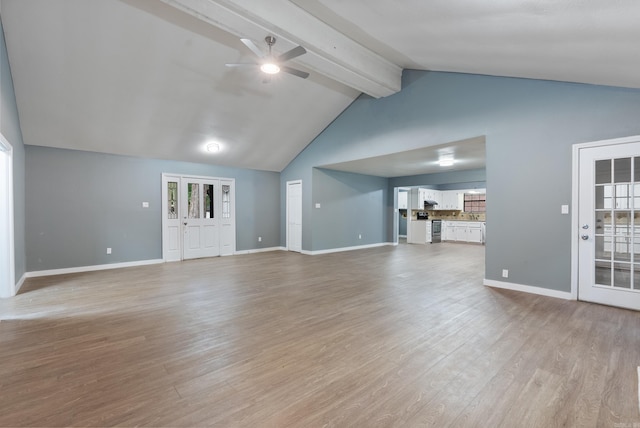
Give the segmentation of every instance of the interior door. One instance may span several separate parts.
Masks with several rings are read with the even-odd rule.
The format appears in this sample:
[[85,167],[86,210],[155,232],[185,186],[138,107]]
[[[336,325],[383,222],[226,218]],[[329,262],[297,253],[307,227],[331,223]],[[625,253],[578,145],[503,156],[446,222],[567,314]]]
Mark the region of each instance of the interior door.
[[220,207],[216,201],[219,197],[219,180],[210,180],[186,177],[182,181],[182,207],[181,211],[183,227],[183,259],[189,259],[205,257],[211,257],[220,255],[219,238],[219,227]]
[[578,282],[578,299],[587,301],[640,310],[640,141],[579,149],[579,209]]
[[302,186],[301,181],[295,181],[293,182],[287,182],[287,246],[289,251],[302,252]]

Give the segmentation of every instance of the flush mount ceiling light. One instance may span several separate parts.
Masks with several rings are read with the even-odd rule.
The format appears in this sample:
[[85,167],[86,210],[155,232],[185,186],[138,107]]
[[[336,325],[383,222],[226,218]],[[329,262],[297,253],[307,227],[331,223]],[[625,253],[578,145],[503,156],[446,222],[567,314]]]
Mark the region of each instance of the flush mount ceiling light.
[[219,144],[217,143],[211,142],[213,143],[208,143],[206,146],[206,151],[210,153],[216,153],[220,152],[221,148]]
[[438,162],[440,167],[446,167],[454,165],[454,161],[453,157],[443,157],[445,158],[441,158]]

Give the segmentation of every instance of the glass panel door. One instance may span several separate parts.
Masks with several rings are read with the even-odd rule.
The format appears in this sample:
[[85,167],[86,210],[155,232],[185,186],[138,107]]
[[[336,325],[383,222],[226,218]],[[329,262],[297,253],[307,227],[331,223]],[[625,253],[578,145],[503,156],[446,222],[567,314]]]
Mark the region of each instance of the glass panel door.
[[633,166],[639,158],[625,157],[624,158],[597,160],[595,164],[595,216],[596,222],[594,238],[596,247],[594,264],[596,284],[605,287],[614,287],[630,289],[634,288],[632,282],[634,275],[634,270],[640,270],[640,259],[636,257],[633,250],[640,242],[633,242],[640,229],[636,232],[633,220],[636,210],[640,209],[640,205],[635,206],[636,199],[634,193],[636,189],[634,181],[640,181],[640,177],[635,177]]
[[578,218],[579,222],[578,249],[578,299],[636,309],[640,309],[640,140],[622,143],[618,142],[607,145],[592,146],[579,149],[579,197]]

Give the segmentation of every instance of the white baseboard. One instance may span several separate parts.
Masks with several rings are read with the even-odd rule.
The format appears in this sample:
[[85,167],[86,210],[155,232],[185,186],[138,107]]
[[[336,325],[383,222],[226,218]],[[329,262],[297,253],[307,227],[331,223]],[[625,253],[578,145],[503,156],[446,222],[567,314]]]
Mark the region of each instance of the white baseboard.
[[108,264],[67,268],[27,272],[24,277],[28,278],[56,275],[75,273],[104,270],[141,266],[164,263],[164,260],[160,259],[153,259],[149,260],[144,260],[131,262],[127,262]]
[[26,273],[24,274],[23,274],[19,281],[15,284],[15,294],[17,294],[24,283],[27,277],[27,273]]
[[518,291],[523,292],[568,300],[575,300],[571,292],[566,292],[544,288],[507,282],[485,279],[484,280],[484,285],[491,287]]
[[398,245],[391,242],[382,242],[384,243],[379,243],[363,245],[359,246],[343,247],[330,249],[311,251],[306,250],[302,250],[301,253],[307,255],[317,255],[348,251],[351,251],[365,249],[378,247],[390,245]]
[[246,250],[237,251],[233,254],[238,255],[242,255],[256,253],[264,252],[277,251],[286,251],[286,247],[269,247],[265,248]]

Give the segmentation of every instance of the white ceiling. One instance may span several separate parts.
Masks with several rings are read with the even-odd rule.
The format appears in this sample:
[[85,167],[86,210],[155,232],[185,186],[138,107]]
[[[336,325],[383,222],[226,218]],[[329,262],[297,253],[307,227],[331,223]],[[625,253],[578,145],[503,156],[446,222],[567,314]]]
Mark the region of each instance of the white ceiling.
[[[402,0],[142,0],[1,0],[1,12],[24,140],[26,144],[280,171],[363,91],[377,98],[398,92],[401,69],[408,68],[545,79],[640,88],[640,57],[638,53],[640,4],[637,0],[458,0]],[[246,36],[259,44],[268,33],[277,36],[276,52],[283,52],[301,43],[309,52],[291,64],[312,74],[307,81],[286,74],[265,85],[259,72],[225,68],[224,63],[252,61],[252,54],[238,39]],[[203,152],[204,144],[212,138],[222,143],[223,151],[215,156]]]
[[[485,137],[477,137],[450,143],[389,154],[351,161],[325,165],[321,165],[322,168],[388,178],[464,170],[484,168],[486,162]],[[451,158],[456,161],[452,166],[440,166],[439,159]]]

